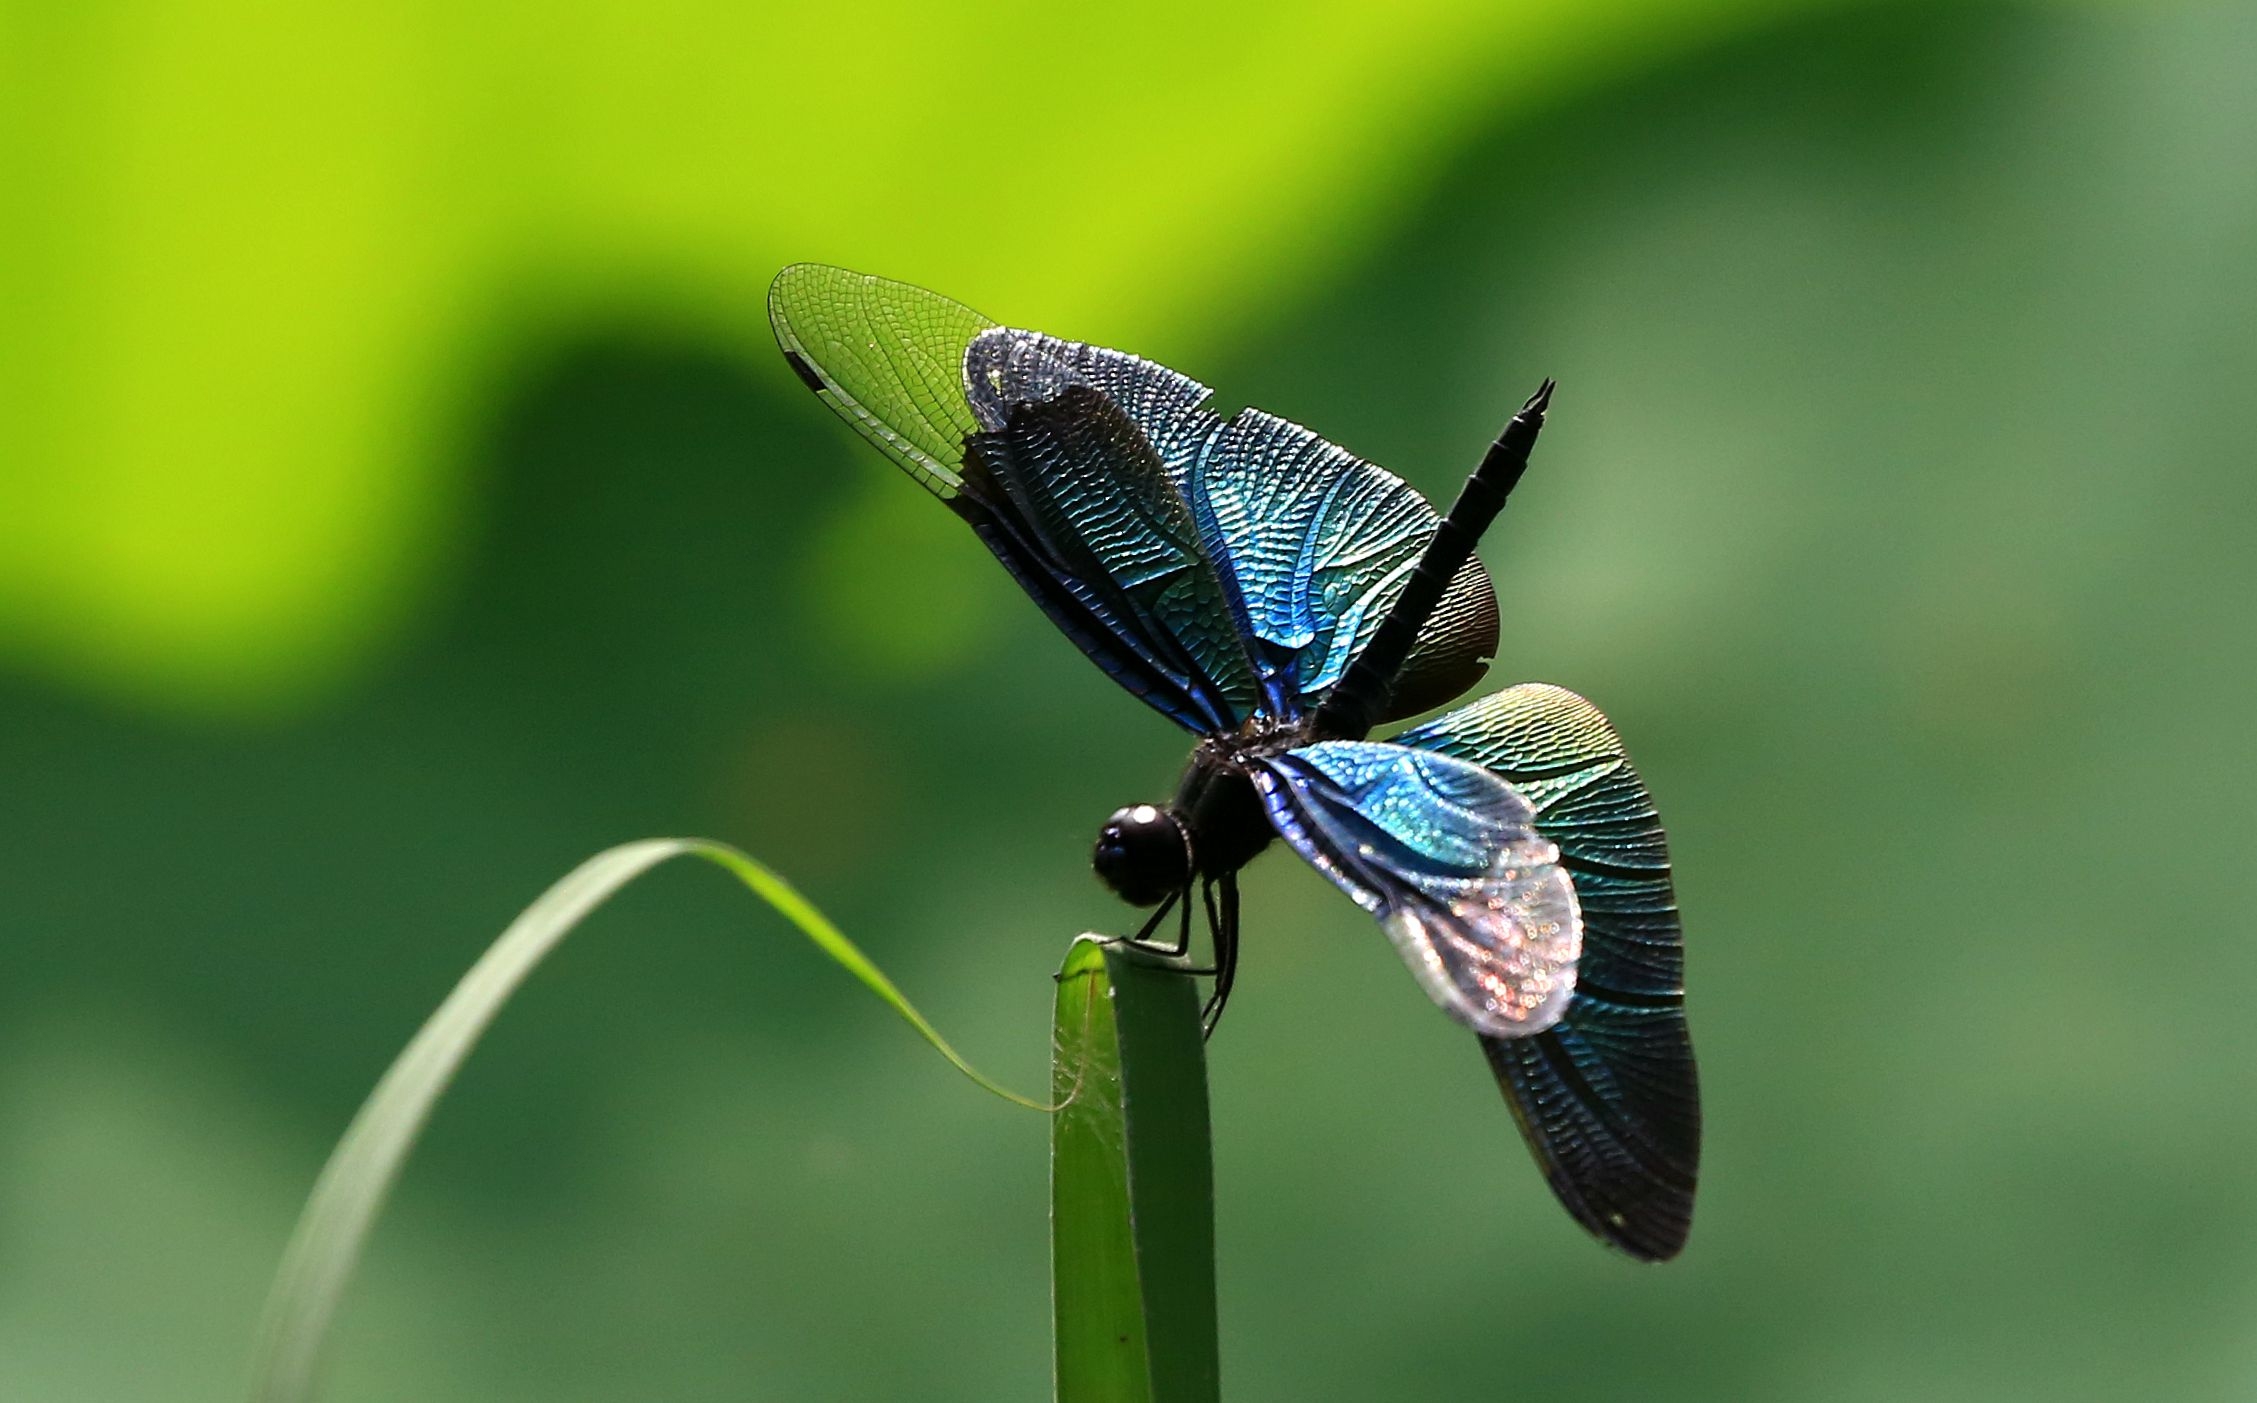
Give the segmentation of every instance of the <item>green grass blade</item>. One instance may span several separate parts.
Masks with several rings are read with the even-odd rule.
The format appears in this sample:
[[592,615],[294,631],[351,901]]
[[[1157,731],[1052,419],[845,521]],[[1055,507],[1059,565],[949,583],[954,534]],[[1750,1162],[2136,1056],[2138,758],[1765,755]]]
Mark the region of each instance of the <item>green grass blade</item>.
[[1056,1397],[1059,1403],[1212,1403],[1220,1397],[1213,1234],[1213,1184],[1203,1037],[1193,981],[1176,963],[1158,960],[1120,943],[1084,936],[1071,948],[1060,974],[1054,1037],[1053,1093],[1064,1103],[1052,1122],[1052,1187]]
[[431,1111],[480,1037],[522,982],[595,908],[648,869],[677,856],[697,856],[727,869],[894,1010],[965,1076],[996,1095],[1039,1111],[1051,1108],[1002,1088],[969,1065],[864,954],[783,878],[739,850],[707,839],[655,839],[630,843],[599,853],[555,884],[521,914],[476,963],[393,1063],[345,1132],[317,1181],[278,1271],[253,1365],[251,1397],[258,1403],[300,1403],[312,1397],[319,1352],[371,1227]]

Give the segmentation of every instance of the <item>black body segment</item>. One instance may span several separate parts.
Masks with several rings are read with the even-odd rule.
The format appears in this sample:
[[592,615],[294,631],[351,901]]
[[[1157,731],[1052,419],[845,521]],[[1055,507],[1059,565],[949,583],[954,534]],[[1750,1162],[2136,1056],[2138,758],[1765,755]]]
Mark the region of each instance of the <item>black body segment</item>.
[[1414,571],[1382,625],[1314,715],[1313,733],[1320,738],[1361,739],[1379,718],[1412,714],[1389,703],[1389,694],[1417,642],[1525,470],[1555,387],[1548,378],[1500,433],[1438,527]]

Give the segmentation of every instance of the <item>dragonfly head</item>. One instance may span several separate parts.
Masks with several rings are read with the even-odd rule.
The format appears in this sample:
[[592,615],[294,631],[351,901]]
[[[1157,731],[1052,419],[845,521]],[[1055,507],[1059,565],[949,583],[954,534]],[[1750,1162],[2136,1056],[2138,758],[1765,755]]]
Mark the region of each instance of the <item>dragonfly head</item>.
[[1189,833],[1170,810],[1148,804],[1123,808],[1114,813],[1101,830],[1093,851],[1093,868],[1108,887],[1130,904],[1141,907],[1153,906],[1189,885],[1193,866]]

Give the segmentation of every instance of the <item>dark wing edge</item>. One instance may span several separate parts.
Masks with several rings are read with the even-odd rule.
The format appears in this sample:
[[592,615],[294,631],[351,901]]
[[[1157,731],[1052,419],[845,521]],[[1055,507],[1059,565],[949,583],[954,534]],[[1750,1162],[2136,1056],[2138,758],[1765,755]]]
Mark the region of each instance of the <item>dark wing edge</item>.
[[1395,738],[1397,743],[1453,755],[1493,769],[1531,799],[1536,831],[1556,845],[1576,887],[1585,924],[1576,991],[1558,1024],[1528,1039],[1481,1038],[1483,1051],[1533,1152],[1563,1206],[1593,1235],[1633,1257],[1658,1262],[1678,1255],[1690,1235],[1702,1131],[1696,1066],[1684,1009],[1681,925],[1670,877],[1665,837],[1649,795],[1605,716],[1579,695],[1547,684],[1522,683]]
[[964,494],[953,503],[1049,614],[1104,670],[1165,714],[1199,733],[1228,730],[1251,711],[1255,698],[1253,669],[1230,608],[1226,586],[1206,553],[1191,513],[1146,435],[1110,397],[1087,384],[1069,384],[1045,401],[1017,404],[1002,427],[969,438],[963,472]]
[[1500,606],[1488,572],[1477,554],[1469,557],[1451,581],[1407,656],[1376,719],[1381,722],[1400,721],[1451,702],[1480,682],[1497,651],[1500,635]]
[[1526,1039],[1480,1038],[1482,1050],[1557,1199],[1588,1232],[1640,1261],[1663,1262],[1680,1254],[1690,1235],[1698,1170],[1699,1118],[1692,1052],[1682,1013],[1622,1009],[1577,993],[1558,1026]]
[[962,358],[973,337],[994,324],[973,309],[914,285],[815,263],[796,263],[783,268],[771,283],[767,302],[771,328],[789,367],[810,390],[868,441],[934,495],[948,501],[961,489],[959,469],[964,438],[979,428],[962,389]]

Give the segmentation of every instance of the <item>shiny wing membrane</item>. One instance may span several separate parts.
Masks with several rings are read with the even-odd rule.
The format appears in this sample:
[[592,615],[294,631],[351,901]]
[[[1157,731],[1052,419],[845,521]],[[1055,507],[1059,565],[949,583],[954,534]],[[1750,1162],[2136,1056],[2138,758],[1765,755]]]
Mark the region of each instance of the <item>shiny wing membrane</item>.
[[[966,382],[977,418],[1000,424],[1013,404],[1046,401],[1070,385],[1089,385],[1113,401],[1146,437],[1196,523],[1238,629],[1251,641],[1261,685],[1260,711],[1287,718],[1319,702],[1382,620],[1439,522],[1431,506],[1402,480],[1289,422],[1251,408],[1225,422],[1207,407],[1212,391],[1186,376],[1135,356],[1030,332],[999,328],[977,336],[966,359]],[[1448,701],[1478,680],[1498,640],[1495,595],[1478,561],[1467,562],[1403,670],[1388,715],[1400,718]]]
[[1677,1255],[1689,1234],[1699,1162],[1700,1114],[1695,1064],[1684,1012],[1682,942],[1665,838],[1653,805],[1610,723],[1588,701],[1559,687],[1527,683],[1504,690],[1395,738],[1397,743],[1471,762],[1503,777],[1533,808],[1533,829],[1557,847],[1560,865],[1573,880],[1582,916],[1583,942],[1575,989],[1556,1025],[1529,1038],[1482,1037],[1483,1049],[1526,1137],[1563,1205],[1591,1232],[1635,1257],[1660,1261]]
[[[1244,602],[1259,661],[1277,699],[1271,710],[1287,715],[1318,704],[1383,621],[1439,523],[1433,508],[1404,481],[1286,420],[1248,408],[1223,426],[1192,465],[1187,493],[1205,504],[1218,538],[1226,543],[1232,575]],[[1397,719],[1448,702],[1479,680],[1498,641],[1495,593],[1479,560],[1468,560],[1406,661],[1382,719]]]
[[964,471],[966,491],[985,502],[1009,501],[1011,510],[997,513],[1016,533],[1015,548],[1045,564],[1051,577],[1110,631],[1113,640],[1196,708],[1196,730],[1227,730],[1255,707],[1257,686],[1230,596],[1204,548],[1189,507],[1172,486],[1152,445],[1112,400],[1087,385],[1068,385],[1045,400],[1018,404],[1001,427],[970,439]]
[[919,288],[824,265],[803,263],[788,266],[773,281],[768,298],[772,327],[788,363],[810,389],[922,485],[945,500],[958,494],[964,439],[979,429],[963,390],[963,357],[972,338],[993,324],[970,308]]
[[1556,848],[1534,829],[1531,803],[1491,771],[1465,761],[1389,743],[1334,741],[1303,747],[1258,763],[1252,774],[1273,825],[1292,847],[1378,919],[1425,990],[1445,1011],[1487,1037],[1521,1039],[1554,1025],[1575,988],[1582,925],[1573,885],[1558,865]]
[[[1112,541],[1083,541],[1071,564],[1059,554],[1059,521],[1047,536],[1008,492],[1016,464],[1041,453],[1044,441],[1070,434],[1071,404],[1028,426],[1014,439],[1007,431],[1010,411],[1026,400],[1053,400],[1071,380],[1054,376],[1017,398],[983,366],[982,382],[989,390],[976,407],[966,378],[973,345],[995,324],[962,305],[912,285],[812,263],[784,268],[769,290],[770,320],[787,361],[802,381],[884,453],[962,516],[1054,623],[1110,676],[1170,718],[1196,733],[1227,729],[1239,719],[1234,699],[1194,680],[1184,647],[1134,607],[1134,590],[1109,577],[1103,556]],[[1085,475],[1114,480],[1152,468],[1124,449]],[[982,436],[996,441],[972,489],[965,486],[966,445]],[[1078,435],[1083,441],[1117,446],[1118,434],[1095,424]]]
[[[1432,508],[1401,480],[1288,422],[1250,409],[1225,422],[1208,408],[1208,387],[1166,368],[1120,352],[997,326],[964,306],[913,286],[815,264],[785,268],[770,291],[771,322],[794,373],[881,450],[961,514],[1066,634],[1127,688],[1193,731],[1229,730],[1257,711],[1288,718],[1318,703],[1382,620],[1439,521]],[[1496,595],[1478,561],[1467,562],[1400,673],[1386,716],[1397,719],[1448,701],[1478,680],[1497,641]],[[982,438],[985,469],[967,486],[966,440]],[[1065,469],[1074,485],[1042,489],[1030,474]],[[1117,417],[1069,390],[1079,387],[1110,403]],[[1154,469],[1183,511],[1158,500]],[[1069,465],[1061,454],[1096,452],[1103,460]],[[1119,431],[1125,420],[1149,451],[1137,451]],[[1041,409],[1023,428],[1012,422],[1025,405]]]
[[1047,402],[1074,385],[1086,386],[1109,398],[1148,440],[1172,483],[1182,484],[1191,461],[1222,422],[1204,407],[1213,393],[1207,386],[1168,368],[1132,355],[1023,330],[996,328],[975,337],[965,350],[961,372],[964,390],[976,418],[987,428],[1001,428],[1016,405]]

